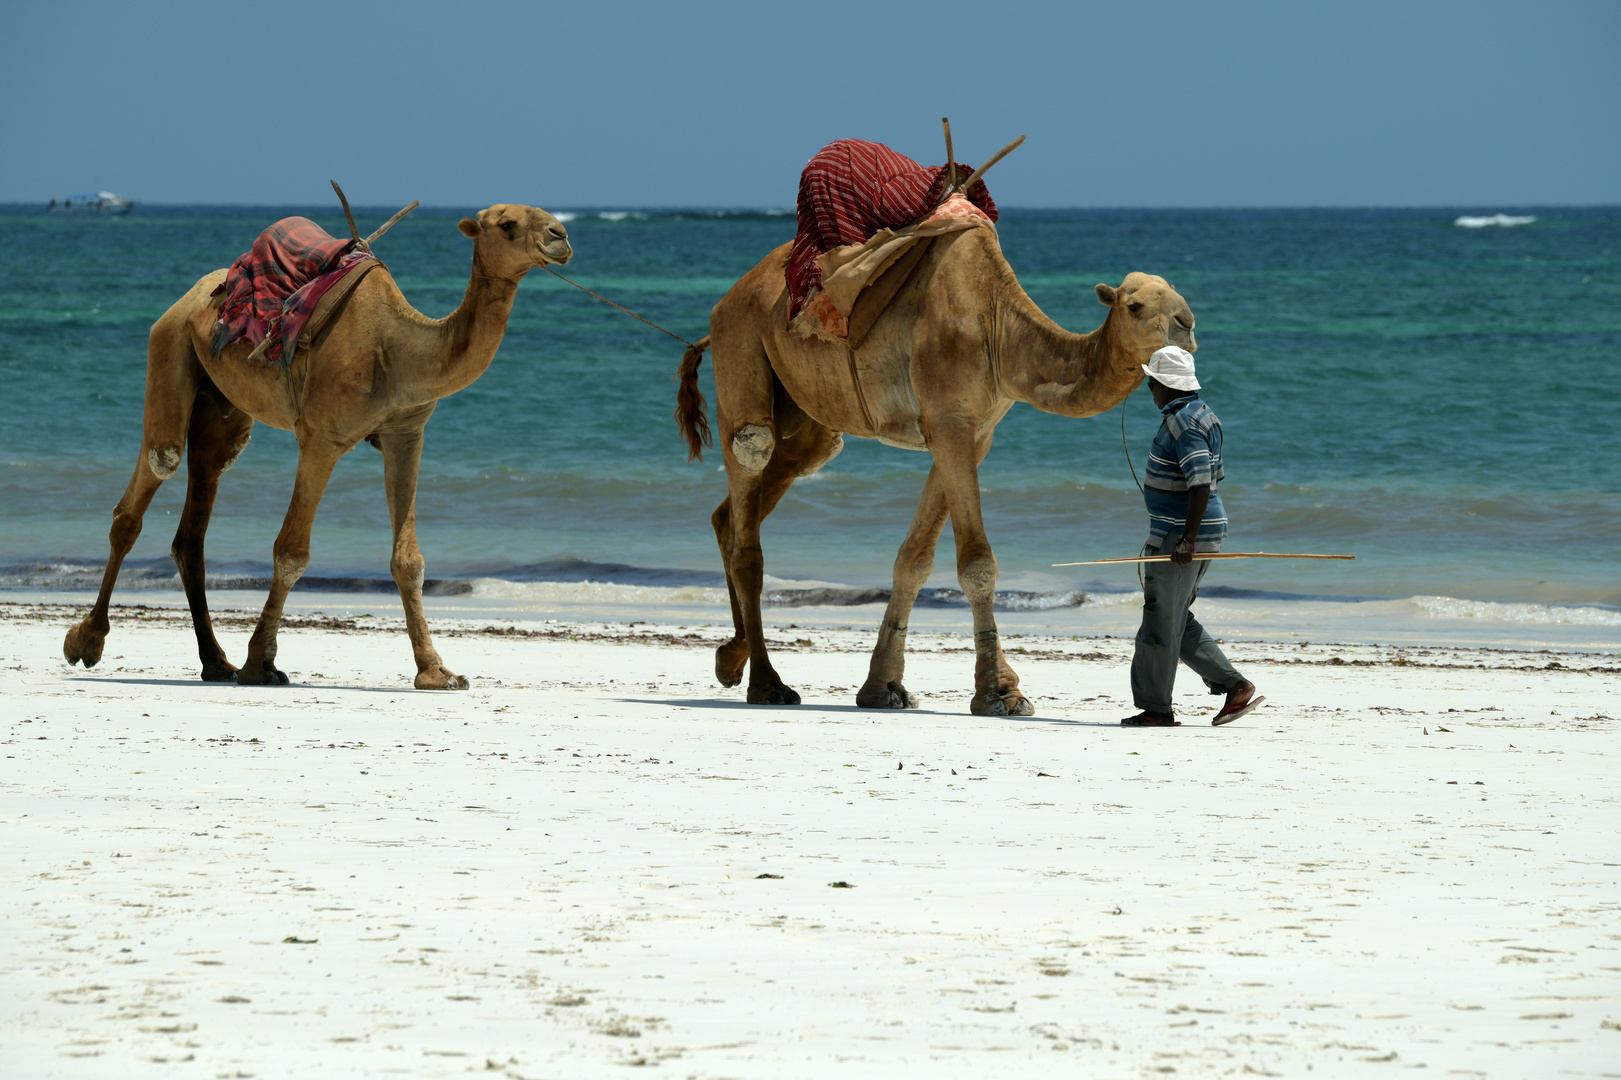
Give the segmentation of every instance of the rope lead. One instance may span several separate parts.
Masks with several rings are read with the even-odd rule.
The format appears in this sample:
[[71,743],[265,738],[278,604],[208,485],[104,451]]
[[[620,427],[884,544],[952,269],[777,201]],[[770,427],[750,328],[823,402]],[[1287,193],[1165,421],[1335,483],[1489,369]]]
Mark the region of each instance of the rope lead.
[[[1121,436],[1122,446],[1132,477],[1141,494],[1143,492],[1142,485],[1136,474],[1135,469],[1130,457],[1126,436],[1125,415],[1124,410],[1126,401],[1129,397],[1129,392],[1127,397],[1122,399],[1119,408],[1121,419]],[[1142,566],[1138,563],[1136,570],[1140,588],[1146,593],[1146,585],[1143,578]],[[1145,555],[1147,551],[1145,543],[1144,548]]]
[[577,283],[556,272],[548,264],[540,267],[561,280],[585,292],[603,302],[627,314],[649,326],[681,342],[691,348],[697,347],[694,343],[680,336]]

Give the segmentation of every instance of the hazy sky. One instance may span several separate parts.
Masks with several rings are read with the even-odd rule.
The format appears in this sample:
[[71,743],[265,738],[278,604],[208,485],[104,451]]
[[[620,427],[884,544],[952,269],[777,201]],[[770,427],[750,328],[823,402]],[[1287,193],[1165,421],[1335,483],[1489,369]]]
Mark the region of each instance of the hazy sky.
[[106,187],[138,200],[173,203],[327,203],[333,176],[359,204],[489,205],[790,207],[804,161],[829,140],[850,136],[879,140],[931,164],[945,160],[938,118],[951,116],[960,159],[977,163],[1018,133],[1030,140],[992,174],[994,196],[1008,206],[1272,206],[1621,204],[1621,4],[1614,0],[1270,2],[815,2],[352,2],[207,3],[182,1],[15,3],[0,11],[0,201],[36,201]]

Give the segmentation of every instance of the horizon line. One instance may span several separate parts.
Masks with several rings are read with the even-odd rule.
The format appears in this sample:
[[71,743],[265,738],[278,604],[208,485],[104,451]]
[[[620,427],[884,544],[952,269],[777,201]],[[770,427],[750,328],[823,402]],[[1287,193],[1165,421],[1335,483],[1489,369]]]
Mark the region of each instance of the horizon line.
[[[1621,203],[1582,203],[1493,202],[1487,203],[1328,203],[1234,204],[1158,204],[1017,205],[999,204],[999,211],[1038,212],[1071,211],[1248,211],[1281,210],[1412,210],[1417,211],[1509,209],[1544,210],[1621,210]],[[797,211],[791,206],[720,204],[619,204],[559,204],[556,211],[578,213],[626,212],[631,213],[757,213],[791,217]],[[327,204],[310,202],[178,202],[134,199],[132,205],[170,209],[203,208],[236,209],[306,209]],[[450,211],[461,212],[476,203],[422,204],[418,212]],[[44,204],[37,201],[0,200],[0,209],[46,208],[53,200],[48,198]],[[390,204],[351,204],[356,211],[368,210],[391,214],[397,209]],[[334,205],[331,210],[341,213],[341,207]]]

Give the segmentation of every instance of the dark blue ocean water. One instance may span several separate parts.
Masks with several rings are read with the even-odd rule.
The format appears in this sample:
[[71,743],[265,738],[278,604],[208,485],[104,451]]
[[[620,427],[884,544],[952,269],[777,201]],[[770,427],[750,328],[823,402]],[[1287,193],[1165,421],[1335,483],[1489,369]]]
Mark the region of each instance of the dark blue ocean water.
[[[1196,312],[1205,395],[1225,425],[1230,548],[1356,552],[1356,564],[1224,564],[1226,587],[1344,598],[1433,594],[1478,599],[1621,605],[1621,473],[1612,448],[1621,429],[1621,209],[1494,208],[1408,211],[1006,211],[999,229],[1004,251],[1029,293],[1062,326],[1088,331],[1102,320],[1091,286],[1140,269],[1169,277]],[[720,580],[708,514],[726,490],[717,463],[688,464],[670,416],[680,345],[565,285],[537,273],[524,283],[497,361],[477,384],[441,404],[429,427],[417,514],[430,576],[705,584]],[[28,207],[0,208],[0,582],[78,585],[104,560],[109,513],[133,470],[140,439],[146,329],[202,273],[228,264],[270,222],[297,211],[346,232],[337,208],[141,207],[125,218],[59,218]],[[1133,584],[1129,573],[1050,570],[1053,562],[1136,552],[1147,527],[1121,452],[1118,415],[1072,421],[1017,406],[1002,424],[980,478],[1005,587],[1042,593]],[[576,212],[568,224],[578,253],[569,275],[690,339],[706,332],[708,308],[767,251],[793,236],[790,213]],[[765,526],[767,571],[779,577],[882,586],[913,509],[928,457],[853,439],[831,467],[795,488]],[[225,479],[208,542],[211,571],[260,576],[290,493],[295,449],[291,435],[260,426],[248,451]],[[379,455],[364,446],[340,463],[315,529],[312,577],[387,580],[388,529]],[[454,227],[466,210],[419,210],[378,244],[409,300],[430,317],[453,310],[465,286],[471,245]],[[155,579],[172,576],[166,553],[184,490],[179,480],[160,491],[129,565]],[[1127,402],[1127,430],[1140,467],[1158,416],[1144,389]],[[1463,228],[1457,216],[1502,211],[1536,217],[1529,225]],[[935,583],[952,585],[949,532]],[[394,208],[360,213],[363,230]]]

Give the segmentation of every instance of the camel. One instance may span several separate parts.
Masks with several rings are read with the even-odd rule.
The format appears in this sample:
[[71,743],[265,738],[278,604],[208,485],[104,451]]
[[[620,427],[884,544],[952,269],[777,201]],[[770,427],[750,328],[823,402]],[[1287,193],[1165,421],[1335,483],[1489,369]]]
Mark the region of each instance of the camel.
[[[400,593],[417,669],[417,689],[467,689],[467,679],[448,670],[433,645],[421,602],[425,563],[415,536],[415,498],[425,424],[440,400],[472,384],[489,368],[503,336],[519,283],[534,267],[566,263],[573,254],[563,224],[541,208],[499,203],[458,224],[474,242],[471,277],[461,305],[444,319],[429,319],[410,307],[387,270],[377,266],[360,281],[333,319],[294,357],[284,375],[275,364],[248,361],[251,344],[240,340],[209,359],[220,299],[210,295],[228,272],[222,268],[203,277],[155,322],[149,336],[143,439],[133,477],[113,512],[109,558],[95,607],[65,635],[64,654],[69,663],[97,664],[109,629],[108,606],[120,565],[141,532],[143,515],[160,484],[176,474],[184,452],[188,464],[188,492],[171,550],[193,617],[203,680],[286,685],[288,676],[276,667],[277,633],[287,595],[309,564],[311,528],[320,499],[338,459],[365,440],[382,453],[393,540],[391,571]],[[270,591],[241,668],[232,665],[215,638],[205,596],[204,538],[221,476],[247,446],[255,421],[295,433],[300,452],[291,503],[273,547],[274,571]]]
[[771,666],[761,622],[762,522],[798,478],[812,474],[841,451],[846,433],[932,454],[933,463],[893,570],[893,587],[856,705],[869,708],[916,708],[919,700],[904,687],[906,625],[918,592],[932,571],[936,544],[949,514],[956,542],[958,579],[971,608],[976,658],[971,712],[978,715],[1033,715],[1034,709],[1002,652],[991,605],[999,569],[983,524],[977,468],[990,448],[995,427],[1016,401],[1065,416],[1090,417],[1114,407],[1138,386],[1151,353],[1170,343],[1195,351],[1194,318],[1186,301],[1163,278],[1133,271],[1116,287],[1098,283],[1095,296],[1110,310],[1100,328],[1085,334],[1068,333],[1049,319],[1023,291],[988,226],[937,236],[913,274],[857,347],[800,332],[787,323],[789,297],[783,270],[790,244],[776,249],[736,283],[711,311],[710,334],[687,351],[680,366],[677,418],[693,459],[711,436],[696,376],[705,348],[713,348],[718,427],[729,491],[712,516],[730,593],[735,635],[715,651],[716,678],[725,686],[737,686],[747,665],[749,703],[797,704],[800,699]]

